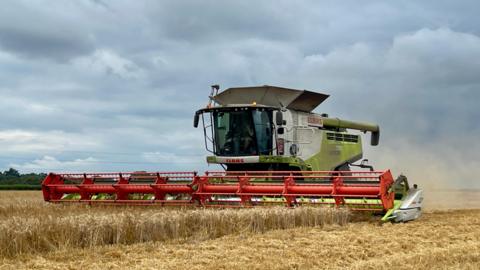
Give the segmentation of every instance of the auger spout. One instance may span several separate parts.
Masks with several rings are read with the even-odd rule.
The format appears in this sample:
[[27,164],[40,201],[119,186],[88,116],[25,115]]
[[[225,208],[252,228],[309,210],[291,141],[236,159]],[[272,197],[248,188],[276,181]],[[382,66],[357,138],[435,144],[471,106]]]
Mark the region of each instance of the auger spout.
[[357,122],[345,120],[337,118],[323,118],[323,126],[328,127],[342,129],[352,129],[361,131],[366,132],[371,132],[371,145],[375,146],[378,145],[380,136],[380,129],[378,125],[374,124]]

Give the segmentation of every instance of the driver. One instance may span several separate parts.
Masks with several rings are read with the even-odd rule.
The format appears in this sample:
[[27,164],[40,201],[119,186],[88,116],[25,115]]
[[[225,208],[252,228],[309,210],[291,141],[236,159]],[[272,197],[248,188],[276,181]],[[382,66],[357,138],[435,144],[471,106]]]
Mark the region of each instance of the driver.
[[245,152],[249,153],[256,154],[254,142],[254,133],[253,129],[251,125],[246,125],[245,129],[242,130],[242,134],[241,138],[243,149]]

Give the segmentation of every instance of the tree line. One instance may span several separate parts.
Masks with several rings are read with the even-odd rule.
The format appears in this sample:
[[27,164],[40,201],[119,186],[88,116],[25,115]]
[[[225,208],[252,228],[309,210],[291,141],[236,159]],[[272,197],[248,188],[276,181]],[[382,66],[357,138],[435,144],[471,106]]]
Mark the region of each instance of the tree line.
[[39,189],[43,180],[46,176],[46,173],[32,173],[22,174],[17,170],[13,168],[8,169],[3,172],[0,172],[0,189]]

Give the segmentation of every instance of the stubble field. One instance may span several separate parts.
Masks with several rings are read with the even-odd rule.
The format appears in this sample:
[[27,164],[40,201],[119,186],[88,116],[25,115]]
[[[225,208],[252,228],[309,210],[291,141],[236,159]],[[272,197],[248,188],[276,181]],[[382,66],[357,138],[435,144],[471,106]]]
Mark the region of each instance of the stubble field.
[[384,269],[480,269],[480,193],[473,191],[452,192],[446,191],[426,194],[426,198],[443,197],[444,201],[428,201],[426,213],[418,221],[402,224],[380,223],[377,218],[353,215],[345,211],[315,208],[289,209],[280,208],[233,210],[204,210],[180,209],[70,206],[44,204],[40,192],[22,191],[0,191],[0,269],[245,269]]

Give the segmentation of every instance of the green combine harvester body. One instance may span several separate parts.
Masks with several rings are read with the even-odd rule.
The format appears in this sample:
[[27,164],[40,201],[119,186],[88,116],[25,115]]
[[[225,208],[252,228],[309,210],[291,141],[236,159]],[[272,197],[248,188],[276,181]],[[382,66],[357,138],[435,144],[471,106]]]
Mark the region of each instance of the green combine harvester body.
[[[193,125],[197,127],[201,118],[204,130],[206,149],[214,155],[207,156],[207,164],[219,164],[227,171],[284,171],[288,172],[297,171],[337,171],[341,175],[349,175],[352,166],[369,169],[373,172],[373,167],[366,164],[368,160],[364,160],[359,164],[353,164],[363,158],[362,138],[358,133],[371,133],[370,145],[375,146],[379,145],[380,131],[379,125],[328,117],[328,114],[318,114],[311,111],[327,99],[330,95],[304,90],[300,90],[271,86],[229,88],[218,94],[219,86],[213,85],[208,106],[196,112]],[[401,175],[389,189],[395,194],[395,203],[385,214],[383,220],[393,219],[398,221],[416,219],[421,213],[421,206],[423,199],[423,191],[416,188],[413,194],[405,177]],[[368,208],[376,203],[366,199],[344,199],[357,205],[364,205]],[[407,200],[405,208],[405,212],[398,211]],[[321,199],[335,201],[335,198]],[[416,207],[411,207],[413,202]]]
[[208,149],[213,155],[206,158],[208,163],[216,163],[225,166],[226,170],[237,171],[247,170],[304,171],[326,171],[345,170],[353,163],[362,159],[363,155],[361,135],[347,132],[353,130],[364,132],[371,132],[371,145],[378,145],[380,131],[378,125],[348,121],[336,118],[330,118],[325,114],[319,115],[311,111],[326,99],[328,95],[312,92],[268,86],[254,87],[230,88],[219,94],[212,96],[215,106],[211,104],[204,109],[197,111],[195,120],[201,115],[210,114],[206,117],[202,117],[205,133],[205,141]]

